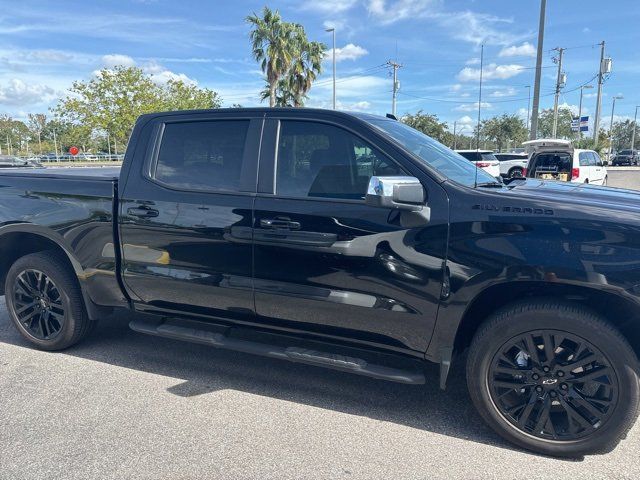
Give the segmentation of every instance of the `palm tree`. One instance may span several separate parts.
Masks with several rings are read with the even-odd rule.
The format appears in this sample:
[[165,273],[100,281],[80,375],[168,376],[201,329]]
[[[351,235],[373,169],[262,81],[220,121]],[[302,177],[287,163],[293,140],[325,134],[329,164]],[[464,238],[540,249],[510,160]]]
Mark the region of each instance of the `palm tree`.
[[322,42],[308,41],[304,28],[300,25],[295,25],[296,35],[296,54],[292,62],[286,82],[295,107],[303,106],[308,92],[311,88],[313,82],[321,72],[322,68],[322,61],[324,57],[326,47]]
[[273,11],[265,6],[260,17],[256,14],[247,17],[246,21],[253,26],[250,35],[253,56],[260,64],[262,70],[265,74],[269,92],[269,100],[271,108],[276,105],[276,92],[279,80],[288,72],[296,52],[295,37],[296,30],[291,23],[283,22],[278,11]]

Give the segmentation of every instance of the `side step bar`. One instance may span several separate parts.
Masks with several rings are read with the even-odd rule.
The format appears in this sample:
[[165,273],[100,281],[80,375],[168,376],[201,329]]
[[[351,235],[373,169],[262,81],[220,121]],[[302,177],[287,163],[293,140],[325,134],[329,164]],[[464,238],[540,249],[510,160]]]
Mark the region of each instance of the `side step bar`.
[[408,384],[425,384],[425,378],[422,372],[415,370],[408,370],[370,363],[363,359],[332,353],[319,351],[292,346],[288,347],[234,338],[218,332],[193,327],[168,321],[156,322],[140,319],[135,319],[129,323],[130,328],[136,332],[207,345],[215,347],[258,355],[337,370],[389,381]]

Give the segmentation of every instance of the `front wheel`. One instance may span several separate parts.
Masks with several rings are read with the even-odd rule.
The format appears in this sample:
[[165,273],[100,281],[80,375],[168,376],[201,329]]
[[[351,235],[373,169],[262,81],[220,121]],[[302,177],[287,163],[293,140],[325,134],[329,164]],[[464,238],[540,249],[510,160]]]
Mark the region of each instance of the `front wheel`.
[[637,416],[640,396],[637,372],[637,358],[625,338],[611,325],[590,310],[575,305],[550,300],[516,303],[497,312],[482,325],[473,339],[467,363],[467,379],[470,395],[481,416],[500,435],[521,447],[547,455],[571,457],[608,451],[614,448],[634,423]]

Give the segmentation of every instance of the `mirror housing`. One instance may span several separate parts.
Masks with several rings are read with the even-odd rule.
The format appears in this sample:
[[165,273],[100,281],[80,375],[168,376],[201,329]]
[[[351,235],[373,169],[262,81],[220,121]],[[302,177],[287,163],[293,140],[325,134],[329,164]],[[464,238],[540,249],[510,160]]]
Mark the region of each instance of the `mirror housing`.
[[425,206],[425,191],[419,180],[413,177],[393,177],[371,176],[365,200],[368,205],[411,211],[421,211]]
[[411,177],[385,177],[371,176],[365,200],[366,204],[379,207],[390,208],[400,211],[399,220],[400,225],[405,228],[415,228],[423,226],[429,223],[430,219],[430,209],[425,203],[426,199],[425,191],[422,185],[417,178]]

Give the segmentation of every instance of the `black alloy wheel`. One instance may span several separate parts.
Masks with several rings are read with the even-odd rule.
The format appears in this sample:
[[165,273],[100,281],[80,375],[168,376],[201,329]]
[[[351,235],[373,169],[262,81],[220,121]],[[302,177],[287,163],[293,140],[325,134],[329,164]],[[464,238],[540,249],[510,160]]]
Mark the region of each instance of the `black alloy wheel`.
[[65,311],[61,295],[56,285],[47,275],[40,271],[31,269],[23,270],[14,280],[13,295],[16,317],[28,334],[39,340],[53,340],[62,330],[65,320]]
[[618,399],[618,380],[610,362],[600,350],[588,341],[575,335],[557,330],[540,330],[519,335],[506,342],[494,357],[489,370],[488,382],[492,400],[502,415],[517,428],[528,434],[545,439],[571,441],[590,435],[605,424],[615,409]]
[[5,298],[10,318],[21,335],[38,348],[51,351],[65,349],[86,337],[96,325],[96,321],[89,318],[78,278],[65,255],[59,251],[49,250],[28,254],[16,260],[7,272],[4,288]]

